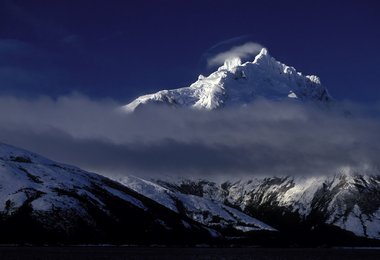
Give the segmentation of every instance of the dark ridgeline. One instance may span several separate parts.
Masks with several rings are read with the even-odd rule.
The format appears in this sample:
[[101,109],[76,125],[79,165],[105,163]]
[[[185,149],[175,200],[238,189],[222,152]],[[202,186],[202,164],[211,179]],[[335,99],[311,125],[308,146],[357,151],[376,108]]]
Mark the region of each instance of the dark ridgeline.
[[[243,232],[234,228],[233,224],[222,226],[213,225],[219,220],[214,217],[208,226],[193,219],[192,213],[187,211],[181,201],[177,201],[178,207],[183,209],[176,212],[119,183],[99,175],[87,172],[75,167],[54,162],[33,153],[1,143],[0,147],[1,199],[4,203],[0,216],[1,244],[63,245],[88,244],[141,245],[188,246],[203,244],[219,246],[229,246],[233,245],[246,246],[278,247],[335,246],[380,246],[380,241],[356,236],[349,232],[330,225],[323,224],[316,213],[306,221],[300,221],[296,215],[286,214],[274,206],[274,201],[254,207],[252,203],[245,211],[273,225],[279,231],[261,230]],[[180,186],[176,188],[183,193],[203,195],[203,187],[198,184]],[[317,228],[310,229],[311,224]],[[206,181],[201,185],[208,185]],[[210,213],[205,211],[206,216]]]

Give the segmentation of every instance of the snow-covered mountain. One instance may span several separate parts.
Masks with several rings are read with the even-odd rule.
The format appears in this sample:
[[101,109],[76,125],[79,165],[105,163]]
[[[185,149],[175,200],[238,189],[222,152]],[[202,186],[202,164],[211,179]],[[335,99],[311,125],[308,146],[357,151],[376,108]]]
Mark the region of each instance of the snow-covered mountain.
[[0,228],[2,235],[0,239],[0,243],[135,243],[189,243],[206,241],[214,236],[218,236],[218,232],[173,211],[148,198],[141,195],[117,182],[96,174],[87,172],[75,167],[55,162],[30,152],[4,144],[0,144]]
[[208,198],[200,196],[196,194],[187,194],[174,190],[169,189],[151,181],[142,179],[134,176],[129,176],[120,179],[120,182],[129,188],[149,198],[179,214],[187,216],[196,221],[213,228],[220,230],[232,229],[245,232],[262,230],[275,231],[275,229],[256,219],[234,208],[228,206],[219,201],[214,198]]
[[187,87],[177,89],[165,90],[139,97],[122,108],[126,111],[133,111],[137,108],[143,105],[154,104],[162,104],[187,107],[210,110],[226,106],[238,106],[250,103],[255,99],[260,97],[275,100],[293,99],[305,101],[329,101],[331,98],[326,88],[321,84],[320,79],[316,76],[305,76],[295,70],[295,68],[288,66],[277,61],[269,55],[267,50],[263,48],[260,53],[256,56],[253,62],[246,62],[242,64],[241,60],[237,58],[226,60],[223,66],[219,67],[218,70],[205,77],[200,75],[197,81]]
[[[303,176],[281,177],[251,178],[237,181],[226,179],[218,183],[208,180],[175,179],[171,180],[146,180],[126,178],[120,182],[132,189],[177,212],[179,208],[184,209],[189,217],[208,225],[212,224],[213,215],[223,215],[233,209],[238,210],[255,219],[263,221],[287,236],[296,236],[298,242],[320,236],[319,243],[330,239],[333,245],[346,240],[354,240],[359,237],[371,239],[380,239],[380,175],[376,172],[366,174],[347,169],[342,169],[333,176]],[[216,71],[207,77],[199,76],[198,80],[188,87],[169,90],[163,90],[153,94],[142,96],[122,108],[128,111],[133,111],[148,104],[160,104],[198,109],[211,110],[229,106],[243,106],[260,97],[274,101],[283,100],[315,101],[328,103],[332,98],[317,76],[304,76],[293,68],[279,62],[270,56],[265,48],[252,61],[243,63],[237,58],[228,60]],[[222,218],[222,226],[229,218]],[[241,222],[241,219],[234,218],[234,222]],[[206,217],[202,216],[203,212],[209,212]]]
[[340,230],[351,232],[357,236],[376,239],[380,239],[380,176],[375,173],[371,175],[363,175],[343,168],[339,173],[333,176],[305,177],[276,177],[254,178],[230,182],[215,182],[203,180],[186,180],[180,179],[176,181],[157,181],[160,185],[173,191],[188,194],[195,194],[204,198],[216,200],[237,208],[249,215],[264,221],[282,232],[294,232],[301,229],[304,234],[310,231],[321,229],[331,228],[335,234]]
[[226,235],[240,236],[250,232],[261,231],[274,232],[273,228],[238,210],[227,206],[220,202],[193,195],[188,195],[172,191],[148,181],[133,177],[124,178],[125,185],[97,174],[84,171],[76,167],[55,162],[28,151],[0,143],[0,229],[2,233],[0,243],[130,243],[138,244],[155,243],[171,244],[202,243],[225,240]]

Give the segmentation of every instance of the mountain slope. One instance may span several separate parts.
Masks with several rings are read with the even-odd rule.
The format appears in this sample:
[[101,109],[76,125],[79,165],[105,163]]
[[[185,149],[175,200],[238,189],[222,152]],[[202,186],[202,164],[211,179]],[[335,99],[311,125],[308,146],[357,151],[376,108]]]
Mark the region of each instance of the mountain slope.
[[216,232],[186,217],[174,212],[120,184],[109,179],[93,173],[86,172],[78,168],[54,162],[33,153],[4,144],[0,144],[0,229],[2,233],[0,243],[135,243],[139,244],[154,243],[190,243],[210,241],[213,236],[218,236]]
[[303,234],[320,228],[335,227],[352,233],[357,236],[375,239],[380,239],[380,177],[376,175],[364,175],[353,172],[348,169],[344,169],[334,176],[306,177],[278,177],[256,178],[218,184],[214,182],[202,180],[182,180],[174,182],[158,182],[163,186],[179,192],[195,194],[210,199],[214,199],[239,208],[247,214],[262,220],[276,228],[280,231],[293,232],[298,229],[302,229]]
[[290,67],[277,61],[269,55],[267,49],[262,49],[260,53],[256,56],[253,62],[247,62],[243,64],[239,58],[228,60],[216,71],[211,74],[207,77],[200,75],[197,81],[187,87],[169,90],[163,90],[156,93],[142,96],[122,107],[126,111],[132,111],[144,105],[155,104],[162,104],[187,107],[210,110],[226,106],[238,106],[250,103],[255,99],[260,97],[275,100],[293,99],[306,101],[321,101],[325,102],[331,99],[326,88],[322,86],[318,76],[305,76],[298,72],[292,67]]
[[245,232],[263,230],[270,231],[275,231],[274,229],[260,221],[251,217],[236,209],[223,204],[223,203],[214,199],[205,198],[194,194],[187,194],[171,190],[156,183],[133,176],[129,176],[120,179],[121,183],[139,193],[155,201],[177,213],[185,215],[198,222],[213,228],[215,228],[225,234],[225,229]]

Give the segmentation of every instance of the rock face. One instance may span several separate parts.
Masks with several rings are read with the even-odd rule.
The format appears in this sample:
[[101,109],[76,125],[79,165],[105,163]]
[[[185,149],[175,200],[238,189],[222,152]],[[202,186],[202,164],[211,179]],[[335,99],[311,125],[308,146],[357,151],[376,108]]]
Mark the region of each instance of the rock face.
[[181,180],[170,182],[157,181],[161,185],[185,194],[195,194],[204,198],[215,200],[239,209],[248,215],[255,217],[269,224],[281,232],[297,234],[301,236],[322,230],[331,236],[341,233],[343,237],[355,236],[376,239],[380,239],[380,177],[376,175],[361,175],[346,169],[334,176],[322,177],[281,177],[257,178],[217,183],[204,180]]
[[247,62],[243,64],[239,58],[228,60],[216,71],[212,73],[207,77],[200,75],[197,81],[187,87],[169,90],[163,90],[156,93],[142,96],[123,107],[124,110],[130,112],[145,105],[154,104],[163,104],[173,106],[188,107],[198,109],[212,110],[227,106],[239,106],[247,104],[258,98],[266,98],[272,100],[282,100],[287,99],[305,101],[319,101],[326,102],[332,99],[327,90],[321,83],[317,76],[305,76],[298,72],[293,68],[279,62],[269,55],[267,49],[262,49],[260,53],[256,56],[253,62]]
[[0,243],[121,243],[146,244],[153,243],[182,244],[208,241],[218,236],[217,232],[185,216],[172,211],[150,199],[139,194],[121,184],[99,175],[87,172],[75,167],[55,162],[33,153],[4,144],[0,144],[0,229],[2,233]]

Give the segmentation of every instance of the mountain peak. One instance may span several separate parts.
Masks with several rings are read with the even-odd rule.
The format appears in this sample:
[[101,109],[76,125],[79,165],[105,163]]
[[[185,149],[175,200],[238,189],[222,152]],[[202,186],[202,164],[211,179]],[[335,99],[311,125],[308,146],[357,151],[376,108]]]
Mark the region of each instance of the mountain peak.
[[269,56],[270,56],[267,49],[266,48],[262,48],[260,52],[257,54],[255,59],[262,57]]
[[321,83],[317,76],[310,76],[297,72],[295,68],[286,65],[278,61],[270,56],[266,48],[262,48],[253,61],[242,63],[241,59],[237,57],[226,60],[222,66],[208,76],[200,76],[196,82],[187,87],[177,89],[163,90],[156,93],[145,95],[140,97],[123,107],[123,109],[130,112],[143,105],[150,104],[162,104],[188,107],[198,109],[202,109],[211,110],[226,106],[234,106],[245,105],[250,103],[259,97],[271,100],[279,100],[296,99],[302,101],[319,101],[326,102],[332,99],[325,87]]
[[257,63],[261,60],[272,60],[270,59],[274,60],[275,59],[271,57],[267,49],[266,48],[262,48],[261,50],[256,56],[253,62],[253,63]]

